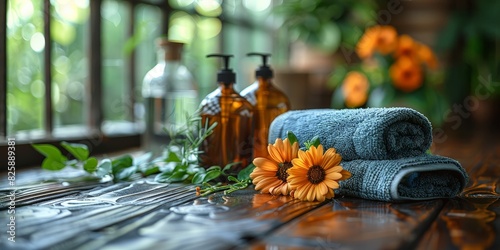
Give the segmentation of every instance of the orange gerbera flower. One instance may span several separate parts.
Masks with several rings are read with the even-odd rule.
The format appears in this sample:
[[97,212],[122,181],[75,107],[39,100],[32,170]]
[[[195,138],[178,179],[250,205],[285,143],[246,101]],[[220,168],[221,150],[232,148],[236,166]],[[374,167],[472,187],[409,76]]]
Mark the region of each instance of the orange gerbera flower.
[[422,81],[422,71],[420,66],[413,60],[408,57],[401,57],[390,67],[389,71],[392,82],[395,87],[405,92],[410,92],[415,90],[422,86],[423,82]]
[[418,51],[418,56],[420,60],[426,64],[427,64],[428,67],[432,69],[436,69],[438,65],[438,62],[436,57],[432,51],[429,47],[423,44],[420,44]]
[[406,35],[401,35],[398,40],[398,44],[396,49],[394,55],[396,58],[405,56],[413,59],[417,59],[418,57],[419,44],[414,41],[411,37],[405,34]]
[[347,74],[343,82],[342,87],[342,91],[345,101],[346,106],[351,108],[355,107],[359,107],[366,103],[368,96],[369,85],[368,80],[364,74],[354,71]]
[[372,56],[374,52],[378,52],[384,55],[388,54],[394,50],[397,44],[397,32],[394,27],[390,26],[381,26],[377,25],[367,29],[363,35],[360,39],[356,47],[356,52],[360,58],[368,58]]
[[292,160],[293,167],[288,170],[289,175],[288,180],[291,189],[294,190],[293,195],[300,200],[315,201],[323,201],[327,198],[333,198],[334,194],[333,190],[339,188],[338,181],[347,179],[352,175],[347,171],[345,170],[339,165],[342,159],[340,155],[336,153],[335,148],[330,148],[323,155],[323,146],[319,145],[318,147],[312,146],[306,151],[299,150],[297,159]]
[[269,193],[275,195],[283,194],[284,195],[288,195],[290,191],[287,181],[288,175],[287,170],[292,167],[292,160],[297,157],[299,147],[298,142],[290,143],[288,138],[284,140],[277,138],[274,144],[268,144],[268,150],[270,159],[262,157],[254,158],[253,163],[256,167],[250,175],[256,190],[261,190],[261,193]]

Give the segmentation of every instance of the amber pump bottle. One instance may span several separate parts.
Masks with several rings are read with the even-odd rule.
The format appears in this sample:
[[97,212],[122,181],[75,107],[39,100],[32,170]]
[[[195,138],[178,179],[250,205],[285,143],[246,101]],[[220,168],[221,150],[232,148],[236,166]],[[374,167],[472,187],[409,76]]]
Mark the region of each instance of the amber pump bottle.
[[290,101],[286,95],[272,84],[273,72],[271,68],[267,64],[267,60],[270,54],[254,53],[248,53],[247,56],[261,56],[263,64],[257,69],[255,74],[257,81],[240,92],[247,100],[254,105],[254,117],[255,121],[254,136],[254,157],[264,157],[268,155],[267,148],[268,143],[269,127],[272,121],[279,115],[289,110],[290,108]]
[[229,173],[236,173],[247,166],[252,161],[253,141],[253,106],[234,89],[235,78],[235,74],[229,67],[229,60],[232,55],[216,54],[211,54],[206,57],[219,57],[223,58],[224,64],[224,68],[219,71],[217,75],[217,79],[219,87],[203,99],[200,105],[202,122],[203,127],[213,125],[216,121],[217,125],[213,132],[202,144],[200,149],[204,152],[199,156],[200,165],[207,168],[213,166],[218,166],[223,167],[231,163],[237,163],[230,169]]

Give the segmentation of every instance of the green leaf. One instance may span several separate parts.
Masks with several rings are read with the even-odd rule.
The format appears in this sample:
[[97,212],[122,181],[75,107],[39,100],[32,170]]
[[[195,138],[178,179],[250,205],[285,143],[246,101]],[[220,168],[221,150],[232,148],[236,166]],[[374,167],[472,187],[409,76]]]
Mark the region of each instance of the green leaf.
[[194,184],[199,184],[203,183],[203,181],[206,175],[207,174],[203,172],[199,172],[197,173],[193,176],[193,177],[191,181]]
[[133,163],[133,165],[139,165],[148,163],[152,157],[152,152],[148,152],[138,157],[134,158]]
[[313,137],[311,140],[305,142],[304,144],[306,148],[307,149],[308,149],[312,146],[318,147],[320,145],[320,141],[318,136]]
[[235,165],[241,164],[239,163],[241,162],[232,162],[234,163],[230,163],[225,166],[222,170],[222,173],[226,175],[227,175],[229,174],[225,172]]
[[248,166],[240,171],[237,176],[238,180],[242,181],[247,180],[251,180],[250,175],[256,167],[254,164],[249,164]]
[[298,140],[295,134],[291,131],[287,131],[287,137],[291,145],[292,144],[293,146],[293,143],[298,142]]
[[176,172],[172,174],[169,179],[172,182],[179,182],[183,181],[188,178],[189,175],[184,172]]
[[159,174],[155,177],[155,181],[157,182],[164,183],[169,182],[169,179],[172,174],[171,172],[164,172]]
[[227,177],[228,181],[236,182],[240,182],[239,181],[236,177],[232,176],[229,176]]
[[143,169],[141,169],[141,173],[142,172],[144,176],[149,176],[153,174],[156,174],[161,172],[159,166],[153,165],[151,165]]
[[73,168],[77,169],[79,168],[78,163],[80,162],[76,159],[72,159],[74,160],[69,160],[64,163],[68,166],[74,167]]
[[81,161],[85,161],[88,158],[89,154],[89,150],[87,145],[78,143],[73,143],[63,142],[62,141],[61,146],[74,156],[77,159]]
[[60,170],[66,167],[66,163],[62,162],[50,157],[48,157],[44,159],[42,163],[42,168],[48,170],[55,171]]
[[206,168],[207,173],[209,171],[215,170],[219,170],[220,172],[221,168],[220,166],[212,166],[207,169]]
[[160,174],[155,177],[155,181],[164,183],[167,182],[179,182],[183,181],[188,178],[189,175],[184,172],[180,171],[178,172],[165,172]]
[[96,171],[98,163],[98,161],[95,157],[91,157],[84,161],[83,166],[84,170],[89,173],[92,173]]
[[167,158],[166,157],[165,162],[182,162],[181,158],[174,152],[169,152]]
[[222,171],[218,170],[210,170],[212,171],[207,171],[204,178],[203,177],[203,182],[208,182],[217,178],[222,174]]
[[112,171],[113,175],[116,175],[123,170],[133,165],[133,158],[129,155],[125,155],[112,160]]
[[112,174],[112,164],[111,160],[107,159],[103,159],[105,160],[102,160],[100,164],[99,164],[97,168],[96,175],[99,177],[103,177],[107,175]]
[[35,147],[33,148],[36,150],[40,153],[46,157],[59,162],[64,162],[68,159],[67,158],[63,156],[60,150],[56,147],[52,145],[48,144],[35,144],[31,146]]
[[315,136],[315,138],[314,136],[312,140],[311,138],[311,142],[313,146],[318,147],[320,144],[320,140],[318,136]]
[[135,173],[137,172],[137,167],[135,166],[130,166],[130,167],[123,169],[118,173],[114,176],[114,179],[117,180],[126,180]]

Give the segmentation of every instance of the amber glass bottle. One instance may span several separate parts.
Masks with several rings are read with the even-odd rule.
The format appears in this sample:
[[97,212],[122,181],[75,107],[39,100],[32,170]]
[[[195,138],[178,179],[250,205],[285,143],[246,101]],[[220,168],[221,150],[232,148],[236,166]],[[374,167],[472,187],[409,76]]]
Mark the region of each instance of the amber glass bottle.
[[204,152],[199,156],[200,165],[207,168],[213,166],[218,166],[223,167],[230,163],[240,162],[231,168],[230,173],[236,173],[248,165],[252,161],[253,141],[253,106],[234,89],[235,74],[232,70],[228,68],[229,63],[229,59],[233,55],[211,54],[206,57],[222,57],[224,60],[224,68],[218,72],[217,79],[219,87],[203,99],[200,105],[202,122],[203,127],[217,123],[213,132],[202,144],[200,149]]
[[254,117],[255,121],[254,136],[254,157],[264,157],[268,155],[267,148],[268,143],[269,127],[272,121],[279,115],[289,110],[290,108],[290,102],[287,96],[282,91],[278,89],[272,84],[273,72],[267,64],[267,59],[271,54],[252,53],[248,53],[247,56],[261,56],[263,63],[256,71],[256,75],[257,81],[240,92],[247,100],[254,105]]

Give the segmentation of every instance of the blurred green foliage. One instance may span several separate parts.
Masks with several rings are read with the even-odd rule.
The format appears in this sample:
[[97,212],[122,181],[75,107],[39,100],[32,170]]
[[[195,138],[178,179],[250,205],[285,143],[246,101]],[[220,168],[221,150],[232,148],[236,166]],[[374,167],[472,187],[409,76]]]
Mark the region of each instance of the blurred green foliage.
[[[8,79],[8,97],[7,101],[8,111],[8,133],[12,134],[23,130],[42,129],[43,119],[43,103],[45,96],[45,85],[43,73],[43,53],[46,46],[43,33],[43,21],[42,0],[14,0],[8,2],[7,65],[9,70]],[[84,98],[84,80],[86,76],[86,61],[83,49],[85,41],[84,33],[88,17],[88,7],[77,4],[77,1],[60,1],[52,1],[51,19],[52,57],[52,100],[54,108],[54,121],[56,126],[82,123],[83,119],[82,103]]]
[[[207,5],[207,1],[192,1],[168,0],[175,9],[169,19],[169,38],[186,42],[184,61],[194,74],[199,84],[201,98],[216,88],[217,64],[206,60],[205,54],[219,51],[220,40],[225,39],[224,52],[232,53],[241,58],[249,51],[271,52],[280,49],[280,53],[273,54],[273,60],[286,58],[286,46],[273,46],[274,37],[269,35],[265,29],[259,29],[269,15],[271,2],[212,1],[212,5]],[[102,54],[103,108],[105,121],[118,121],[140,119],[142,103],[141,90],[143,77],[156,63],[156,49],[153,41],[162,34],[162,23],[161,10],[155,6],[137,3],[132,14],[135,18],[135,30],[131,37],[128,33],[131,17],[127,2],[120,0],[103,0],[101,10],[102,32]],[[43,129],[43,114],[45,91],[43,54],[45,49],[43,29],[43,0],[8,0],[7,48],[8,84],[7,102],[8,110],[8,133],[13,135],[22,131],[39,130]],[[52,52],[51,71],[52,98],[55,127],[85,124],[85,102],[91,98],[85,90],[88,79],[89,4],[90,0],[51,0],[51,28]],[[241,88],[250,83],[247,79],[253,79],[253,70],[243,63],[234,65],[236,71],[243,72],[237,76]],[[135,69],[134,90],[130,92],[126,84],[129,80],[127,63],[132,51],[135,51]],[[223,15],[232,18],[250,20],[257,28],[228,24],[223,27],[221,21],[218,17]],[[137,117],[130,117],[128,110],[132,107],[136,112]],[[135,103],[130,102],[134,96]],[[223,28],[225,36],[221,36]]]
[[308,1],[294,0],[283,1],[283,4],[275,8],[275,13],[284,18],[284,26],[289,30],[292,40],[299,40],[329,52],[334,52],[341,46],[345,46],[352,49],[363,32],[365,26],[374,23],[376,16],[377,2],[372,0],[353,1],[349,0],[310,0]]
[[[471,94],[475,94],[476,87],[485,79],[491,77],[492,81],[498,82],[500,79],[500,26],[500,1],[478,0],[475,1],[469,0],[467,1],[457,1],[455,5],[456,9],[453,11],[448,23],[441,33],[436,45],[437,51],[449,56],[450,58],[446,76],[446,89],[451,102],[461,102],[466,95]],[[500,96],[500,89],[496,89],[488,93],[492,96]]]

